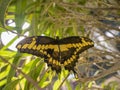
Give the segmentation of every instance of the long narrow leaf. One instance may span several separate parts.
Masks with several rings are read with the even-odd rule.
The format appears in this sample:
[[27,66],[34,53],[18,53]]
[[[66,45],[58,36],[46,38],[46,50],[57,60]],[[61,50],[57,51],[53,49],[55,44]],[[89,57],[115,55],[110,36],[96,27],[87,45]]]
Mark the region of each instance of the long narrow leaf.
[[21,80],[18,79],[16,80],[15,80],[6,85],[2,90],[14,90],[16,86],[19,82]]
[[4,19],[6,11],[10,2],[12,1],[10,0],[1,0],[0,3],[0,21],[3,27],[4,25],[4,21],[5,17]]
[[13,38],[8,44],[4,46],[1,50],[4,50],[8,48],[9,46],[13,44],[13,43],[17,38],[17,36]]
[[[15,74],[15,70],[12,66],[7,77],[7,83],[11,82],[11,80]],[[13,64],[16,65],[17,65],[19,60],[21,56],[19,53],[17,53],[14,58],[13,60]]]

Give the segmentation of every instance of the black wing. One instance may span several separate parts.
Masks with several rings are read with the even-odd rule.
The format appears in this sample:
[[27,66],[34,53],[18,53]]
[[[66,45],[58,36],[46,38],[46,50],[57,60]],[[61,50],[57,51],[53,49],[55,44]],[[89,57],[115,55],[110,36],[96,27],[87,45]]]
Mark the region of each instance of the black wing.
[[19,42],[17,46],[16,46],[18,50],[19,51],[25,53],[27,53],[42,57],[44,58],[44,61],[49,65],[47,66],[51,66],[52,70],[57,70],[55,71],[60,72],[61,70],[61,65],[59,61],[58,60],[60,56],[59,57],[58,51],[59,53],[58,46],[58,41],[59,40],[55,39],[45,36],[36,36],[31,37],[28,37]]
[[51,50],[48,49],[49,45],[54,44],[55,44],[56,40],[52,38],[45,36],[35,36],[31,37],[28,37],[19,42],[16,47],[17,47],[18,51],[25,53],[27,53],[42,57],[47,57],[47,52],[50,52],[52,50],[50,49]]
[[54,39],[49,37],[43,36],[32,36],[34,37],[29,37],[24,39],[20,42],[19,42],[17,46],[16,45],[17,49],[21,52],[28,53],[38,56],[39,56],[44,58],[46,63],[49,65],[47,66],[51,66],[52,70],[57,70],[55,71],[60,72],[61,70],[61,66],[64,66],[65,68],[66,69],[70,71],[70,70],[74,71],[74,67],[76,63],[78,58],[79,58],[79,53],[80,53],[87,49],[91,47],[93,47],[93,41],[85,37],[80,37],[76,36],[64,38],[59,40],[60,39]]
[[61,62],[65,68],[66,69],[70,71],[70,70],[74,71],[74,65],[75,67],[77,60],[78,62],[79,54],[88,49],[89,49],[89,48],[94,46],[94,44],[92,40],[86,37],[73,36],[71,37],[64,38],[59,40],[60,45],[61,57]]

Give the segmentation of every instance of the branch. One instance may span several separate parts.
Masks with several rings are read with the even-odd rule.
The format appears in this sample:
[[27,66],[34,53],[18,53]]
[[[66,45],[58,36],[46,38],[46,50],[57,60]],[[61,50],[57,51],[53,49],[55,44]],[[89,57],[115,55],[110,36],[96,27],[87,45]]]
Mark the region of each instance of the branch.
[[16,70],[20,73],[31,83],[35,86],[37,90],[42,90],[38,85],[38,83],[36,82],[30,77],[19,69],[13,64],[12,64],[6,60],[6,59],[1,56],[0,57],[3,62],[7,63]]
[[79,80],[77,81],[83,82],[94,81],[106,76],[115,72],[119,70],[120,70],[120,62],[118,62],[114,64],[114,66],[107,70],[105,70],[101,73],[96,76],[89,77],[85,78],[79,78]]

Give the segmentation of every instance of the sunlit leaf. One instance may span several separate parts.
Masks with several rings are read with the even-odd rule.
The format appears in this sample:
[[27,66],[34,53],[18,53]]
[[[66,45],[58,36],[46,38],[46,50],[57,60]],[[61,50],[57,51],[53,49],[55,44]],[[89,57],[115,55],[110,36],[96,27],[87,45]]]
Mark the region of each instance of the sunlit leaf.
[[53,86],[53,90],[57,90],[59,87],[62,81],[59,79],[57,80],[56,80]]
[[4,50],[8,48],[9,46],[13,44],[13,43],[17,38],[17,36],[13,38],[8,44],[4,46],[1,50]]
[[6,50],[0,50],[0,55],[6,57],[11,57],[15,55],[16,53],[17,52],[13,52]]
[[[11,67],[9,71],[9,73],[7,77],[7,83],[10,83],[12,78],[14,77],[16,69],[15,71],[15,68]],[[20,58],[21,56],[18,52],[14,57],[12,64],[17,66]]]
[[18,79],[16,80],[15,80],[7,84],[2,90],[14,90],[16,86],[19,82],[21,80]]
[[4,21],[5,17],[4,19],[6,12],[6,11],[8,7],[9,3],[13,0],[1,0],[0,3],[0,25],[1,23],[3,27],[4,25]]
[[49,75],[49,73],[45,73],[43,76],[43,77],[40,78],[39,84],[43,89],[47,84],[48,86],[48,81],[46,81]]

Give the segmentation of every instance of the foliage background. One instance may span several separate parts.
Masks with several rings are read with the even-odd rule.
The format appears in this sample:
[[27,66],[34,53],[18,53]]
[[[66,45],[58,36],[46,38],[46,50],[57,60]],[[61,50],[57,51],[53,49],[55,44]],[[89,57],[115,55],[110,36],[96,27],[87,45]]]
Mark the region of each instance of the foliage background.
[[[56,90],[59,88],[63,90],[116,90],[120,90],[119,84],[120,82],[120,72],[119,74],[120,66],[120,35],[120,0],[0,0],[0,36],[4,32],[11,32],[18,35],[12,39],[7,45],[3,45],[2,40],[0,40],[0,89],[5,90],[43,90],[41,89],[48,90]],[[68,72],[64,71],[59,76],[50,70],[46,70],[45,64],[42,58],[26,54],[22,54],[16,51],[14,51],[7,48],[11,45],[21,36],[26,37],[24,33],[29,32],[29,36],[45,35],[52,37],[59,36],[60,38],[70,36],[87,36],[92,39],[95,43],[95,47],[88,50],[80,55],[79,63],[76,65],[78,70],[78,79],[70,77],[66,80],[62,86],[58,87],[63,82],[63,78],[67,77]],[[23,26],[26,21],[30,24],[29,28],[23,30]],[[11,26],[10,27],[10,23],[15,23],[15,27]],[[12,22],[8,21],[12,20]]]

